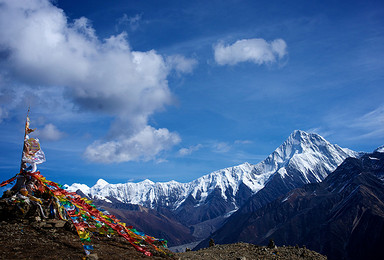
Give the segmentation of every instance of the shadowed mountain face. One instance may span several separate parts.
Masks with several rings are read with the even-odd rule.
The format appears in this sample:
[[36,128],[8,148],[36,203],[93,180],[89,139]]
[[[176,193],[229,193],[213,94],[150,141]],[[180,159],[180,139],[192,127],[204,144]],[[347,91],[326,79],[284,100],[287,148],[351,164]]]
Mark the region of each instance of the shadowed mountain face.
[[[362,156],[360,159],[348,158],[332,173],[321,183],[307,185],[293,190],[270,203],[252,212],[248,203],[252,203],[252,199],[237,212],[230,217],[223,227],[212,235],[216,243],[230,243],[241,241],[259,244],[266,244],[272,237],[277,245],[305,245],[309,248],[326,255],[331,259],[384,259],[384,252],[381,247],[384,242],[384,184],[382,180],[384,176],[384,153],[376,152]],[[202,246],[208,241],[204,241],[198,247]]]
[[163,208],[162,212],[151,209],[149,209],[139,205],[127,204],[119,202],[109,203],[101,200],[97,200],[93,202],[115,216],[122,221],[134,227],[141,232],[145,231],[155,237],[160,237],[168,241],[168,246],[171,247],[175,245],[190,243],[195,240],[191,233],[190,229],[175,220],[173,214]]

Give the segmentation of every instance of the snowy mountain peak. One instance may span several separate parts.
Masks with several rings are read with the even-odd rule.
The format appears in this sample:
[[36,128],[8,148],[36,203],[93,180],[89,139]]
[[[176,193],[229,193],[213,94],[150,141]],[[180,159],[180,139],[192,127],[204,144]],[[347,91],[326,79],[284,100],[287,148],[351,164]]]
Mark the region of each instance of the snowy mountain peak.
[[328,173],[332,171],[348,157],[356,157],[358,153],[348,149],[344,149],[336,145],[330,143],[318,134],[305,132],[300,130],[295,130],[282,145],[277,148],[267,159],[255,166],[259,172],[267,172],[271,175],[276,172],[280,174],[284,179],[287,175],[287,168],[296,169],[303,175],[298,177],[303,179],[305,183],[316,182],[320,182],[326,177]]
[[95,187],[96,186],[97,186],[101,188],[109,184],[108,182],[103,179],[99,179],[96,183]]
[[148,179],[146,179],[140,182],[143,184],[146,185],[152,185],[156,184],[152,181]]
[[314,145],[322,145],[329,144],[329,142],[319,135],[314,133],[308,133],[301,130],[295,130],[289,137],[283,145],[292,145],[299,146],[302,148]]
[[65,189],[67,189],[67,191],[72,192],[76,192],[78,190],[82,191],[85,194],[89,194],[90,192],[90,187],[85,184],[75,183],[74,183],[70,186],[66,184],[64,186]]
[[294,138],[299,140],[300,138],[304,138],[308,136],[308,133],[304,132],[306,131],[298,130],[294,130],[290,136]]
[[294,130],[289,137],[288,140],[295,140],[301,142],[305,140],[307,140],[311,138],[312,137],[323,139],[322,137],[316,134],[312,133],[308,133],[304,131],[300,130]]
[[384,145],[379,147],[374,151],[377,152],[384,153]]

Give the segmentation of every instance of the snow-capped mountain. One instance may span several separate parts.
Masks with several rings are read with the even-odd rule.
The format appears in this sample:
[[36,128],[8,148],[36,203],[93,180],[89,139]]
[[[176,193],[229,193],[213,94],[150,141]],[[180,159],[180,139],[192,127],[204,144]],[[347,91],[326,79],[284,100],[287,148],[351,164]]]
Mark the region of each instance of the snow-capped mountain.
[[310,134],[296,129],[285,142],[263,161],[255,165],[247,163],[213,172],[188,183],[180,183],[175,181],[165,182],[154,182],[147,180],[137,183],[110,184],[101,178],[92,188],[82,184],[73,184],[67,187],[69,191],[75,191],[79,189],[85,194],[93,198],[136,204],[155,209],[164,208],[173,211],[182,222],[188,225],[196,224],[219,217],[228,216],[242,206],[247,199],[261,190],[275,178],[281,179],[285,186],[293,188],[304,184],[321,181],[348,157],[357,156],[356,152],[331,144],[322,137],[316,134]]
[[285,178],[287,175],[287,168],[297,169],[301,174],[300,178],[303,178],[304,183],[320,182],[332,171],[348,157],[356,157],[360,154],[358,153],[346,148],[342,148],[337,145],[332,145],[322,137],[316,134],[310,134],[296,129],[289,137],[287,140],[262,162],[255,166],[258,172],[271,173],[277,172],[281,177]]
[[384,145],[383,145],[379,147],[374,151],[377,152],[384,153]]
[[66,185],[67,191],[75,191],[80,190],[85,194],[92,198],[105,199],[112,198],[120,202],[140,205],[152,208],[164,207],[175,210],[184,203],[187,197],[192,196],[196,201],[196,206],[204,203],[213,190],[220,189],[220,196],[226,200],[229,200],[231,196],[235,196],[238,191],[241,184],[245,185],[254,193],[261,189],[269,176],[265,174],[255,175],[253,172],[254,166],[248,163],[245,163],[240,165],[213,172],[188,183],[180,183],[175,181],[163,182],[153,182],[148,179],[138,183],[110,184],[103,179],[99,179],[93,187],[88,187],[87,185],[75,183],[70,186]]
[[262,245],[272,239],[279,245],[305,245],[310,249],[325,255],[330,259],[384,259],[384,252],[381,247],[384,242],[383,230],[384,222],[384,184],[382,180],[384,175],[384,150],[378,148],[372,153],[363,155],[359,158],[348,158],[334,171],[327,176],[321,183],[309,184],[290,191],[264,206],[253,211],[243,213],[240,209],[230,217],[221,228],[212,234],[195,249],[208,246],[210,237],[218,244],[234,243],[239,241]]
[[346,148],[342,148],[337,145],[331,144],[319,135],[304,132],[296,129],[285,142],[270,155],[267,159],[256,166],[260,171],[270,171],[275,172],[268,180],[264,188],[250,198],[239,210],[242,214],[255,211],[280,196],[291,190],[302,186],[309,183],[316,183],[320,182],[326,178],[328,174],[335,170],[347,157],[358,157],[363,155]]

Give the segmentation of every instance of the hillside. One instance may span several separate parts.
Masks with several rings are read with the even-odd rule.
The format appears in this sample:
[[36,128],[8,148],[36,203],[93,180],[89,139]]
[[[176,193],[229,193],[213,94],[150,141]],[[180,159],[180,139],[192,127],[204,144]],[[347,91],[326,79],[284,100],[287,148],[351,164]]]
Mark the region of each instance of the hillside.
[[[0,251],[1,259],[83,259],[84,255],[78,236],[70,230],[68,226],[59,228],[53,227],[49,223],[33,222],[24,219],[18,219],[10,222],[6,221],[0,222]],[[198,251],[191,251],[189,252],[165,255],[156,254],[150,258],[139,252],[137,252],[126,240],[116,237],[111,238],[101,237],[94,243],[95,249],[95,253],[86,259],[148,259],[159,260],[163,259],[178,260],[185,260],[200,259],[211,260],[215,259],[219,260],[234,259],[285,259],[316,260],[325,260],[326,257],[305,248],[285,247],[268,248],[244,243],[239,243],[227,245],[219,245]]]
[[[85,256],[84,251],[79,238],[76,232],[71,231],[69,225],[62,227],[53,227],[51,223],[56,222],[51,220],[46,222],[31,222],[25,219],[16,219],[9,222],[5,221],[0,222],[0,227],[2,232],[0,232],[0,259],[81,259]],[[134,249],[125,239],[118,237],[110,238],[101,236],[93,240],[94,252],[87,259],[174,259],[171,255],[167,256],[159,254],[153,251],[154,256],[148,257]]]

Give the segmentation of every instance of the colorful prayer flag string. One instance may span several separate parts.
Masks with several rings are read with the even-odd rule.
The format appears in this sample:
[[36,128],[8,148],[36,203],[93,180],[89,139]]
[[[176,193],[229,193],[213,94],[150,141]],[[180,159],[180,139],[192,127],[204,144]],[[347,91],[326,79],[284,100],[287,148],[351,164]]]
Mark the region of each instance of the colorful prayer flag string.
[[[148,256],[152,256],[152,253],[141,246],[142,241],[146,242],[156,250],[165,254],[161,247],[166,247],[167,241],[162,239],[157,239],[138,231],[132,227],[127,227],[126,224],[117,219],[114,215],[104,213],[103,211],[96,208],[92,201],[82,197],[74,192],[69,192],[63,189],[62,186],[54,182],[48,180],[37,171],[35,172],[27,172],[23,171],[21,174],[27,175],[36,180],[44,187],[49,191],[53,198],[57,200],[57,208],[58,216],[62,219],[67,220],[67,215],[76,229],[78,235],[83,246],[84,250],[87,256],[94,248],[91,242],[92,233],[98,233],[104,235],[118,234],[124,238],[138,251]],[[10,183],[17,178],[16,176],[0,184],[0,187]],[[159,247],[153,243],[156,242],[162,246]]]

